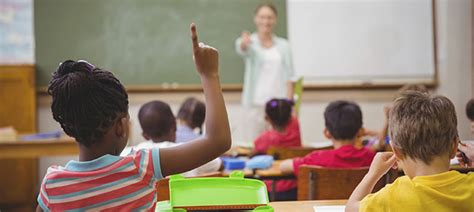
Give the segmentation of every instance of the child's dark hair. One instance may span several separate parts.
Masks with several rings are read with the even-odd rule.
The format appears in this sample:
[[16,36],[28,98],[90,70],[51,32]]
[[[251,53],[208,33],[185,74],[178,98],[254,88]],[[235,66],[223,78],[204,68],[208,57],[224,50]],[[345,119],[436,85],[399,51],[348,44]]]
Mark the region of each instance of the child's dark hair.
[[125,89],[118,79],[110,72],[96,67],[85,61],[79,61],[67,60],[60,64],[57,70],[54,72],[48,88],[48,94],[52,96],[52,104],[51,108],[54,119],[59,123],[66,134],[74,138],[80,143],[89,147],[95,142],[103,137],[106,132],[118,119],[128,114],[128,96]]
[[337,140],[345,140],[354,139],[361,128],[363,123],[362,118],[362,113],[360,107],[356,103],[348,101],[340,100],[330,103],[326,108],[324,113],[325,123],[326,129],[330,132],[332,137]]
[[266,103],[265,112],[271,123],[277,127],[282,128],[286,127],[290,120],[292,113],[292,107],[294,103],[290,100],[284,99],[279,99],[273,98],[275,99],[272,99]]
[[205,115],[206,111],[205,104],[197,99],[193,97],[188,97],[182,104],[178,112],[177,117],[179,119],[184,121],[188,124],[189,124],[191,128],[199,128],[202,134],[202,126],[205,120]]
[[470,99],[467,104],[466,107],[466,114],[469,120],[474,121],[474,99]]
[[275,6],[271,3],[267,2],[265,2],[260,4],[256,7],[255,12],[255,16],[259,11],[260,9],[264,7],[268,7],[275,15],[276,16],[278,16],[277,10]]
[[176,121],[172,111],[170,107],[167,103],[160,101],[152,101],[143,105],[140,109],[138,115],[139,122],[144,133],[152,138],[156,138],[167,135],[173,130],[176,130]]

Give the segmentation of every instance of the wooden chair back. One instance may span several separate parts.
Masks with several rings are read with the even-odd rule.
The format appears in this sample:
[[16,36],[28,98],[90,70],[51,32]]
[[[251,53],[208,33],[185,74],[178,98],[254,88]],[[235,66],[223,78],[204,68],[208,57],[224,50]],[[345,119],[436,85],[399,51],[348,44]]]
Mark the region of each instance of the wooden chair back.
[[[362,168],[341,169],[339,168],[326,168],[315,166],[302,166],[299,168],[298,183],[298,200],[324,200],[345,199],[349,198],[355,188],[366,174],[368,171],[368,167]],[[386,175],[379,180],[374,188],[373,193],[384,187],[388,183],[392,182],[398,177],[397,170],[391,169]]]
[[298,157],[302,157],[314,151],[320,150],[333,149],[333,146],[330,146],[321,148],[305,147],[272,147],[268,149],[267,153],[268,155],[272,155],[275,159],[276,160],[281,160],[293,158]]

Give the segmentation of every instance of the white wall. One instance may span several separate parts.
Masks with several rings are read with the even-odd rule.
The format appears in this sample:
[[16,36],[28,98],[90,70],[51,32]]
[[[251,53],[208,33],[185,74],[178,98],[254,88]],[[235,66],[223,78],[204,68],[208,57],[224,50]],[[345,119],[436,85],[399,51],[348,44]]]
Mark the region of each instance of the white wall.
[[[448,96],[455,104],[458,115],[459,131],[461,139],[471,139],[467,118],[464,111],[465,104],[473,95],[473,91],[472,52],[472,45],[471,0],[438,0],[437,4],[438,50],[439,86],[434,92]],[[337,90],[335,91],[308,91],[304,93],[300,117],[304,145],[325,140],[322,133],[324,123],[322,115],[325,107],[330,101],[338,99],[346,99],[358,102],[362,109],[364,117],[364,124],[366,128],[379,129],[383,123],[383,106],[389,104],[396,90]],[[137,113],[141,104],[154,99],[158,99],[168,102],[176,113],[181,102],[188,96],[202,96],[198,93],[174,93],[136,94],[131,93],[130,98],[130,113],[134,127],[131,142],[135,143],[141,141],[139,126],[137,122]],[[240,92],[226,92],[225,97],[233,134],[233,141],[241,141],[240,136],[242,127],[246,125],[239,120],[243,113],[240,103]],[[59,127],[52,118],[49,107],[51,99],[47,96],[40,96],[38,103],[38,125],[41,132],[58,129]],[[47,166],[51,164],[64,165],[69,157],[48,157],[40,160],[40,176],[44,175]]]

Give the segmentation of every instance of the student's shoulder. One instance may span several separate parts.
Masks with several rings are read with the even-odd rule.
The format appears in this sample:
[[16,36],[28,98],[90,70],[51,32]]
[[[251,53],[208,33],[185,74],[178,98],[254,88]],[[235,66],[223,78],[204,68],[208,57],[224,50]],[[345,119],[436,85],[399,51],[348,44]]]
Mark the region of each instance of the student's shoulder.
[[395,195],[394,192],[399,192],[403,186],[404,184],[409,183],[409,179],[407,176],[403,176],[396,179],[393,183],[385,185],[383,188],[378,191],[374,193],[372,193],[363,198],[361,202],[360,201],[360,206],[359,211],[383,211],[382,209],[390,203]]
[[321,158],[327,158],[327,156],[332,155],[334,151],[335,150],[315,150],[303,157],[307,159],[317,160]]
[[53,179],[61,177],[64,172],[65,174],[65,171],[63,167],[55,165],[48,167],[42,183],[46,183],[49,180],[53,180]]

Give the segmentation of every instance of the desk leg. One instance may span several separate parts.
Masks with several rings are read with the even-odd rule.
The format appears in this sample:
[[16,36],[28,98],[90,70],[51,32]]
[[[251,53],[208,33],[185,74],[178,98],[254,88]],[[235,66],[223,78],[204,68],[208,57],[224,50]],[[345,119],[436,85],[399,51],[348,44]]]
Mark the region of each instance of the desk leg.
[[276,195],[276,180],[272,180],[271,186],[270,201],[275,201]]

